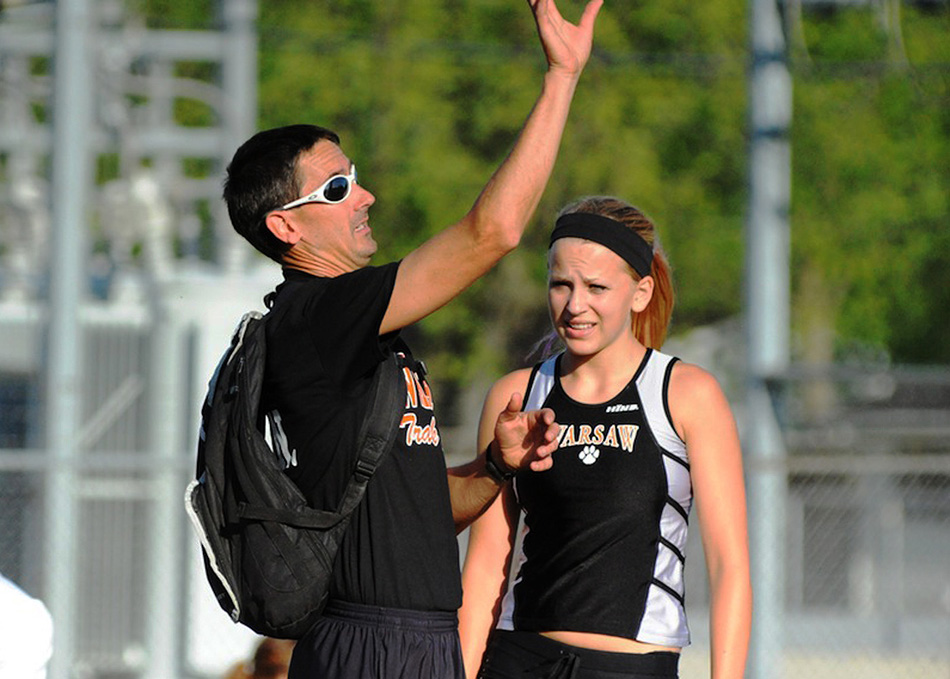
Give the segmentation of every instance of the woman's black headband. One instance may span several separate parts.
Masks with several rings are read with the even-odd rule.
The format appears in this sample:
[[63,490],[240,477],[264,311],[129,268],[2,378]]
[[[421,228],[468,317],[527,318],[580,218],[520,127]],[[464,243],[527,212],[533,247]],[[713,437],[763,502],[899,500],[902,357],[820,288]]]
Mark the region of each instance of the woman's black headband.
[[592,213],[577,212],[564,215],[558,218],[552,234],[549,247],[558,239],[566,237],[576,237],[592,241],[607,247],[622,258],[642,277],[650,275],[653,256],[653,247],[631,228],[613,219]]

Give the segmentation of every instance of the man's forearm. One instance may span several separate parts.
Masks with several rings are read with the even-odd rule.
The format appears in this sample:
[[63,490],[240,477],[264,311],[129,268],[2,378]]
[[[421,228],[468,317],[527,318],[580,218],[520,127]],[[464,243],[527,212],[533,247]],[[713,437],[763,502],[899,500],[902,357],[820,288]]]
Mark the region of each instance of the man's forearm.
[[480,516],[497,496],[504,484],[490,475],[485,466],[485,451],[469,463],[448,469],[448,481],[453,517],[458,534]]
[[539,96],[510,154],[488,183],[467,217],[472,219],[477,237],[487,234],[495,234],[495,228],[500,228],[502,241],[507,248],[516,246],[527,223],[537,206],[554,165],[576,86],[590,56],[595,20],[603,2],[598,0],[589,1],[577,25],[565,21],[553,0],[536,0],[530,3],[548,66]]
[[538,204],[554,166],[579,76],[555,71],[547,71],[540,94],[512,150],[486,185],[466,219],[470,220],[477,233],[492,234],[496,229],[502,231],[501,240],[513,248],[517,244]]

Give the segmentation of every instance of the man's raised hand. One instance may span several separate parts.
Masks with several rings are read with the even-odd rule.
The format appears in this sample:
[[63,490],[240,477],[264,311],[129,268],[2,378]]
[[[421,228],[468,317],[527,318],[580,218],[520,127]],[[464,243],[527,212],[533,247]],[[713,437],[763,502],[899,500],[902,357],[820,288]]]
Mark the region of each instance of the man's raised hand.
[[555,412],[549,408],[531,411],[521,411],[520,406],[522,398],[520,394],[514,393],[505,408],[497,417],[494,431],[495,439],[501,454],[500,462],[510,470],[529,468],[534,471],[548,470],[553,464],[552,454],[558,445],[559,426],[555,420]]
[[561,71],[573,77],[578,77],[589,59],[592,44],[595,19],[603,4],[603,0],[592,0],[588,3],[578,24],[574,25],[563,18],[558,9],[554,0],[527,0],[534,16],[538,32],[548,63],[550,72]]

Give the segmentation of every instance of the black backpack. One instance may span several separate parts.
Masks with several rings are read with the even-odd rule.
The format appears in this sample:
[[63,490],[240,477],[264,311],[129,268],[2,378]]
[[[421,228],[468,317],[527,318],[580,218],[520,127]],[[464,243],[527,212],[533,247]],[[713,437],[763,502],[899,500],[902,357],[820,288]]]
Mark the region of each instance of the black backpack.
[[259,312],[245,313],[211,379],[202,411],[196,479],[189,484],[185,498],[186,509],[201,542],[207,578],[219,604],[233,619],[266,636],[298,640],[319,617],[326,602],[335,555],[352,511],[356,508],[377,465],[394,440],[406,395],[404,379],[393,355],[379,365],[373,380],[373,401],[359,437],[360,454],[340,506],[333,512],[310,508],[300,490],[282,470],[277,454],[268,446],[263,433],[263,414],[259,411],[265,360],[265,320]]

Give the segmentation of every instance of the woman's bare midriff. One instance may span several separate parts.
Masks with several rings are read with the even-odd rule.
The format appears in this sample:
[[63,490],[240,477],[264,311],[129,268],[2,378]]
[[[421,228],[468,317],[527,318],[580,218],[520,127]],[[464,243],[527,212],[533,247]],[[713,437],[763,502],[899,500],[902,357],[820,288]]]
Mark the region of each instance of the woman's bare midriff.
[[553,631],[551,632],[540,632],[541,635],[556,641],[569,645],[592,650],[626,653],[648,653],[662,651],[678,653],[682,650],[678,647],[664,646],[646,643],[620,637],[590,633],[571,631]]

